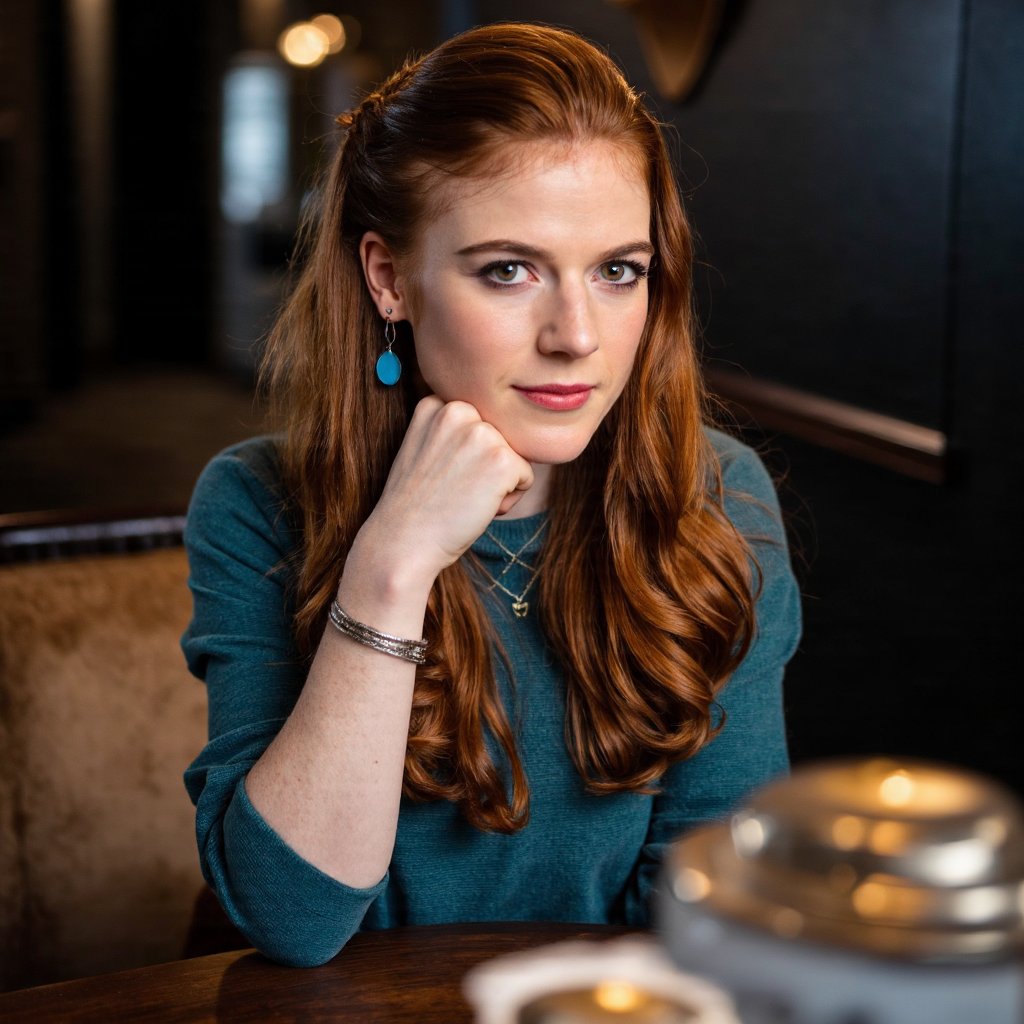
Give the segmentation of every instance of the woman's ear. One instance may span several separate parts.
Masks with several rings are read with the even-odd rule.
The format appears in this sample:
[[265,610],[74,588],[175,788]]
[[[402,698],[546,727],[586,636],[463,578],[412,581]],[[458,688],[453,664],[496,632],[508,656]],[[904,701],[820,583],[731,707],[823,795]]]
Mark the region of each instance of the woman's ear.
[[394,321],[409,319],[408,301],[403,279],[399,272],[397,263],[388,244],[380,234],[374,231],[367,231],[360,241],[359,251],[365,280],[372,298],[382,318],[387,317]]

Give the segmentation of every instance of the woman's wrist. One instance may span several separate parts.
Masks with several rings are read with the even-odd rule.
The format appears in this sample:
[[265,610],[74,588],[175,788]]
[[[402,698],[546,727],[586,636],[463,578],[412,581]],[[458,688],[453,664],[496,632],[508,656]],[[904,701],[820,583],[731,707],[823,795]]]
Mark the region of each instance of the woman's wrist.
[[437,573],[421,567],[414,558],[405,558],[394,548],[361,531],[352,545],[336,592],[337,601],[348,614],[377,630],[408,637],[421,637],[427,601]]

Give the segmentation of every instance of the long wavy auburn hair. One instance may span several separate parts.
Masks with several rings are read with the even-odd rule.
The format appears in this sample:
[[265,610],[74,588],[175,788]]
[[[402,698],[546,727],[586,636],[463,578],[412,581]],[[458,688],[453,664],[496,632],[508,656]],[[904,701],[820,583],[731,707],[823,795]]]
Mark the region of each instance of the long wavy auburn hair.
[[[381,322],[364,282],[358,250],[364,232],[377,230],[400,257],[412,254],[441,179],[499,175],[523,143],[610,141],[632,157],[647,175],[656,256],[649,279],[649,311],[630,381],[581,457],[553,471],[547,540],[540,562],[539,601],[544,632],[566,671],[566,747],[591,792],[651,791],[668,766],[697,752],[714,735],[714,695],[747,652],[754,631],[754,565],[749,547],[724,515],[721,473],[702,428],[706,402],[696,354],[691,297],[692,242],[659,126],[607,55],[571,32],[522,23],[474,28],[400,68],[354,110],[338,118],[343,138],[319,201],[305,222],[303,270],[269,340],[263,371],[273,401],[286,426],[283,459],[287,490],[304,533],[296,574],[294,631],[301,654],[313,656],[353,538],[377,502],[419,396],[412,372],[393,389],[379,385],[372,370],[382,342]],[[463,562],[442,571],[429,597],[425,625],[430,655],[417,674],[404,776],[407,797],[457,801],[469,821],[481,829],[514,832],[528,821],[528,784],[494,680],[494,631]],[[401,323],[397,347],[406,365],[414,365],[413,338]],[[488,733],[502,755],[497,765],[488,750]]]

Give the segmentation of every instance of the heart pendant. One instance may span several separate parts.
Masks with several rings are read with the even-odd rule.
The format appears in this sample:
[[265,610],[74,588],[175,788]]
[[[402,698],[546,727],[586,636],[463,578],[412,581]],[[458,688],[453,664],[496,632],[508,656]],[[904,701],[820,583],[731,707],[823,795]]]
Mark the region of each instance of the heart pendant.
[[516,617],[523,618],[527,616],[529,608],[529,603],[522,601],[515,601],[512,605],[512,609]]

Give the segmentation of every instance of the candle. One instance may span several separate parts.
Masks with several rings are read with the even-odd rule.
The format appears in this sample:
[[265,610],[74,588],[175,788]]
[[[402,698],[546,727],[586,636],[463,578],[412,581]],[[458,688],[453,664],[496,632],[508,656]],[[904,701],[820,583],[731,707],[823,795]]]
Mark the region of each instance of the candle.
[[702,1015],[697,1008],[642,989],[628,981],[614,979],[600,982],[591,988],[549,993],[532,1001],[522,1008],[517,1019],[517,1024],[646,1024],[699,1024]]

